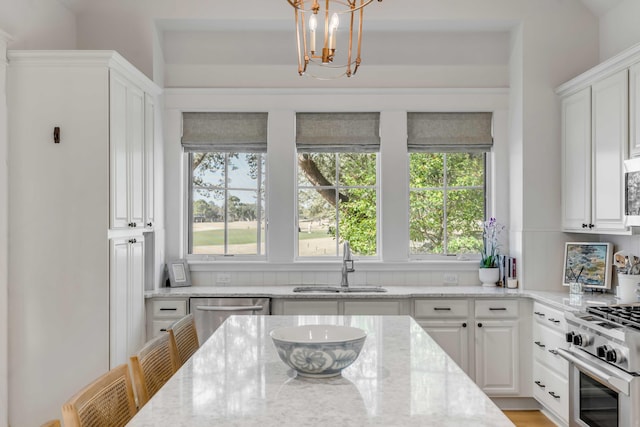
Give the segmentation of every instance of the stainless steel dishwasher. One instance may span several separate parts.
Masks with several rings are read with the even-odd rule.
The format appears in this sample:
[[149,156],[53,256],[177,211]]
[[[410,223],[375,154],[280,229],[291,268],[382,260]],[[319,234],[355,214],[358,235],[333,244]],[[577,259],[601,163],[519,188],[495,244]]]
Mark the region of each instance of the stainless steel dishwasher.
[[201,346],[230,315],[266,315],[270,314],[270,298],[205,298],[195,297],[190,299],[190,313],[194,314],[199,341]]

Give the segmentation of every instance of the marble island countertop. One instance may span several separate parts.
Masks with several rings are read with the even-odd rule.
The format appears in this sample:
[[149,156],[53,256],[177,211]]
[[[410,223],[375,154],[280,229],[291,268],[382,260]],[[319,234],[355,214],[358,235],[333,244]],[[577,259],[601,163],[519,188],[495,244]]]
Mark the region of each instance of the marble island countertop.
[[570,295],[567,287],[565,292],[539,291],[533,291],[518,289],[510,289],[499,287],[465,286],[383,286],[388,292],[364,292],[350,293],[316,292],[299,293],[292,290],[297,286],[291,285],[273,285],[251,286],[233,285],[235,286],[198,286],[171,288],[162,288],[144,293],[147,298],[194,297],[256,297],[310,299],[391,299],[414,298],[489,298],[520,297],[529,298],[555,307],[562,310],[580,311],[585,309],[587,305],[610,304],[616,304],[617,300],[613,294],[603,293],[592,293],[587,291],[582,295]]
[[[128,425],[134,427],[166,425],[195,427],[204,426],[332,426],[339,425],[362,426],[422,426],[457,427],[466,425],[499,427],[514,426],[499,409],[410,316],[233,316],[224,323],[138,413]],[[347,325],[362,328],[368,333],[365,345],[357,360],[337,377],[322,379],[301,378],[280,360],[268,332],[279,327],[321,323]]]

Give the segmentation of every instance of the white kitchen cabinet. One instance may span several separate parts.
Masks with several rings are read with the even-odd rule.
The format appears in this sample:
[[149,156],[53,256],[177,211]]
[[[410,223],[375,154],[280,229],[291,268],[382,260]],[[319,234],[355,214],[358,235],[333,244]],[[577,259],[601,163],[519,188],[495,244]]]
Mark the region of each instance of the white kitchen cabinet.
[[629,120],[629,157],[636,157],[640,156],[640,63],[636,63],[629,68],[629,105],[630,109]]
[[342,314],[347,315],[400,315],[405,314],[405,310],[403,308],[403,304],[401,301],[393,300],[392,301],[386,300],[370,300],[369,299],[360,301],[344,300],[343,303],[343,307]]
[[317,300],[307,299],[274,299],[272,302],[272,314],[279,315],[338,315],[339,313],[338,300],[322,299]]
[[558,348],[568,348],[566,337],[567,327],[563,312],[538,302],[534,302],[532,325],[532,351],[534,356],[533,377],[533,395],[544,408],[567,424],[569,409],[568,362],[557,353]]
[[488,395],[514,395],[519,393],[519,372],[520,368],[519,337],[520,322],[518,304],[518,300],[475,300],[475,381]]
[[142,237],[111,239],[111,277],[109,302],[110,306],[110,368],[128,362],[130,356],[135,353],[142,347],[146,340],[144,306],[144,241]]
[[144,225],[145,228],[153,228],[155,221],[155,184],[155,167],[155,151],[154,147],[155,143],[155,129],[154,131],[155,122],[154,118],[155,112],[155,108],[153,98],[149,94],[145,94],[145,99],[144,112],[145,116],[144,121],[144,169],[145,175],[144,188]]
[[573,232],[626,234],[630,231],[624,224],[623,194],[624,190],[622,169],[624,160],[627,156],[629,147],[628,137],[629,127],[628,117],[629,105],[628,71],[624,69],[595,82],[590,86],[562,98],[562,212],[563,230]]
[[472,302],[468,300],[456,299],[452,300],[446,299],[433,299],[425,300],[419,299],[414,301],[414,317],[420,325],[467,374],[474,376],[470,369],[470,340],[471,336],[469,332],[473,323],[469,318],[469,306]]
[[362,299],[349,298],[339,299],[319,299],[298,298],[294,299],[272,299],[271,304],[271,314],[280,315],[405,315],[410,313],[410,299],[398,299],[400,300],[370,298]]
[[[153,141],[147,139],[147,133],[152,132],[153,126],[153,115],[152,104],[148,101],[145,92],[116,71],[110,71],[110,127],[111,175],[111,229],[120,229],[143,228],[148,225],[145,221],[148,214],[144,212],[151,207],[148,202],[147,197],[152,197],[153,188],[144,188],[153,182],[146,173],[146,168],[153,173],[153,151],[149,157],[148,151],[153,149]],[[146,113],[146,107],[151,108],[151,114]],[[153,138],[153,133],[148,137]]]
[[[112,185],[112,155],[126,156],[118,162],[127,180],[127,150],[118,145],[128,133],[140,136],[144,132],[143,95],[158,96],[160,89],[118,54],[110,51],[10,51],[8,55],[7,94],[9,121],[9,178],[13,185],[8,204],[11,231],[9,285],[12,301],[9,311],[9,368],[12,374],[8,381],[12,391],[13,425],[39,425],[43,419],[56,417],[60,410],[60,403],[110,368],[110,359],[127,361],[127,350],[143,340],[139,326],[145,312],[141,293],[133,293],[132,280],[136,281],[136,289],[144,274],[141,267],[143,228],[111,230],[111,216],[116,200],[113,195],[129,198],[129,190],[119,190]],[[141,243],[131,248],[135,262],[126,270],[120,267],[123,254],[119,247],[113,253],[111,239],[135,239]],[[127,311],[118,306],[110,310],[110,295],[127,301]],[[127,91],[118,89],[118,77],[129,87],[135,87],[127,105]],[[139,119],[136,124],[126,125],[127,108]],[[60,142],[53,141],[54,128],[59,128]],[[126,338],[121,337],[126,324]],[[136,207],[138,217],[143,209]],[[79,352],[90,357],[78,357]]]
[[153,298],[147,300],[146,305],[147,327],[147,338],[149,339],[165,332],[170,325],[187,314],[188,298]]

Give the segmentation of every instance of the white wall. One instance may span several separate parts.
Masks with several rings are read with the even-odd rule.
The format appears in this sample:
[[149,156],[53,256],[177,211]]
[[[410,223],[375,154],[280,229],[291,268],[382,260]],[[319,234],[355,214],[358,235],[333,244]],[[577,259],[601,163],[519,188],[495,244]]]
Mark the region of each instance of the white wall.
[[640,25],[638,25],[638,18],[640,15],[640,1],[636,0],[623,0],[620,4],[605,14],[600,19],[600,60],[603,61],[640,42]]

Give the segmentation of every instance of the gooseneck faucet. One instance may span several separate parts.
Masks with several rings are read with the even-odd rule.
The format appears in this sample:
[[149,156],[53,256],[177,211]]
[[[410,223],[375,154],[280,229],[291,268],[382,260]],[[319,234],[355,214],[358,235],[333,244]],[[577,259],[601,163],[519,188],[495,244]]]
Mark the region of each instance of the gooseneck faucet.
[[345,241],[343,245],[343,254],[342,271],[341,288],[349,288],[348,277],[348,273],[355,272],[354,263],[351,251],[349,242]]

